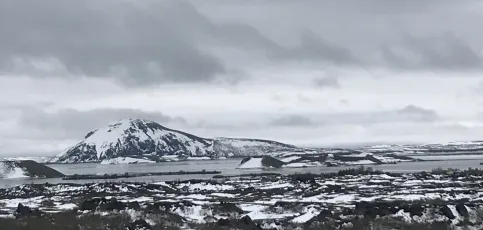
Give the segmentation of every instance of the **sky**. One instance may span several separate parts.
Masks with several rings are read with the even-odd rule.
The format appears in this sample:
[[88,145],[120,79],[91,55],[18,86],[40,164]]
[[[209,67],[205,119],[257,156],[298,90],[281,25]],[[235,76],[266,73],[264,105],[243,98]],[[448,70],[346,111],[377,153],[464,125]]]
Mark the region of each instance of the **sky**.
[[205,137],[240,137],[270,139],[303,146],[330,146],[371,143],[427,143],[483,139],[483,32],[479,25],[483,18],[483,1],[425,0],[417,1],[357,0],[190,0],[91,0],[77,1],[55,0],[0,0],[0,155],[53,155],[82,140],[88,132],[120,119],[141,118],[158,122],[165,126]]

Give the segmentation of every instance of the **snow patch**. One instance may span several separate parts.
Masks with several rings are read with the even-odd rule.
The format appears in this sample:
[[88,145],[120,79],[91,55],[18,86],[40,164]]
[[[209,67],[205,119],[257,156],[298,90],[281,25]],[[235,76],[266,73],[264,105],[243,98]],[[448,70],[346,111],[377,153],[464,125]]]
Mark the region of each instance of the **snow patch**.
[[207,156],[197,157],[189,156],[191,157],[187,157],[187,160],[212,160],[211,158]]
[[294,168],[311,167],[316,167],[321,166],[323,165],[319,162],[298,162],[296,163],[290,163],[283,166],[283,167],[290,168]]
[[296,223],[304,223],[308,221],[313,218],[313,217],[318,215],[321,212],[318,210],[313,208],[309,208],[305,213],[291,220],[291,222]]
[[145,160],[147,159],[142,159],[127,157],[116,157],[118,158],[107,159],[102,161],[101,164],[137,164],[152,163],[156,163],[155,161]]
[[288,163],[292,161],[297,160],[301,158],[300,156],[289,156],[291,157],[287,157],[280,160],[286,163]]
[[263,164],[262,163],[262,159],[264,158],[250,158],[249,160],[241,164],[236,168],[241,169],[251,169],[264,168]]

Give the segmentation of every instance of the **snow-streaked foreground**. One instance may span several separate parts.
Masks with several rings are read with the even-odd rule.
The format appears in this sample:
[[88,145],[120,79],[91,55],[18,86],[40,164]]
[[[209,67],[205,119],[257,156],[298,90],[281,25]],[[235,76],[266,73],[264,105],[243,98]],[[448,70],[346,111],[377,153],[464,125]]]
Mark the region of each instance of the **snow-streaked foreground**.
[[[321,216],[335,218],[342,224],[349,221],[357,215],[367,215],[371,214],[402,218],[408,222],[448,221],[455,225],[466,219],[479,226],[481,225],[475,215],[483,209],[483,175],[456,177],[447,174],[435,175],[426,173],[416,174],[380,174],[374,173],[370,175],[322,176],[315,177],[293,176],[241,177],[216,179],[204,181],[181,181],[142,183],[111,183],[76,185],[70,184],[23,185],[7,189],[0,189],[0,214],[7,216],[11,215],[19,203],[32,207],[36,207],[45,212],[57,212],[80,208],[83,201],[92,196],[102,196],[109,200],[113,198],[124,203],[138,202],[141,208],[133,210],[125,207],[125,212],[135,213],[139,216],[145,215],[143,210],[152,210],[153,205],[173,215],[179,216],[182,224],[215,222],[222,218],[236,218],[245,215],[268,226],[274,226],[280,229],[287,225],[310,224],[321,220]],[[50,206],[44,206],[46,200],[52,201]],[[388,207],[383,209],[373,207]],[[462,212],[463,208],[467,213]]]

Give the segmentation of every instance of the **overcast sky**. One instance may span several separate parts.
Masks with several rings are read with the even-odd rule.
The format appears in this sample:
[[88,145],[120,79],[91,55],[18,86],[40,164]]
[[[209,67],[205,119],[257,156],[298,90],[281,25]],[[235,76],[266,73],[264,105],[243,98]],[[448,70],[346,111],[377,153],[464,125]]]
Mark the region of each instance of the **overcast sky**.
[[77,1],[55,0],[0,0],[0,155],[52,155],[81,140],[90,131],[122,118],[143,118],[204,137],[245,137],[270,139],[307,146],[329,146],[354,143],[401,142],[439,142],[483,139],[483,32],[480,25],[483,20],[483,1],[422,1],[353,0],[337,1],[307,0],[191,0],[91,0]]

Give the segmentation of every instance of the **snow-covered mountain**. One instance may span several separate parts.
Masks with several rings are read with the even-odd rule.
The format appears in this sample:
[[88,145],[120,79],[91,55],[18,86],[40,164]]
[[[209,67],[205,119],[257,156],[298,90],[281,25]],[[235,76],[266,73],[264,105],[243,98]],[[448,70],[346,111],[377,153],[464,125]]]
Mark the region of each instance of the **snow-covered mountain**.
[[157,123],[140,119],[126,119],[111,124],[106,127],[93,131],[89,132],[82,141],[53,158],[50,162],[63,163],[90,162],[97,162],[108,159],[120,157],[132,157],[154,159],[161,156],[170,155],[209,156],[213,156],[213,140],[203,138],[193,135],[164,127]]
[[72,163],[99,162],[120,157],[130,157],[155,161],[162,161],[163,159],[175,156],[179,158],[198,157],[208,157],[212,158],[225,157],[239,157],[257,155],[265,155],[277,151],[300,151],[301,149],[294,146],[267,140],[219,138],[215,139],[201,137],[164,127],[157,123],[150,121],[139,119],[126,119],[111,124],[106,127],[90,132],[86,135],[84,140],[69,148],[50,160],[51,163]]

